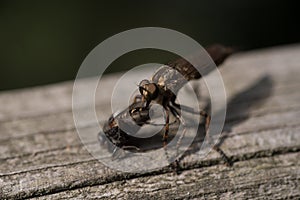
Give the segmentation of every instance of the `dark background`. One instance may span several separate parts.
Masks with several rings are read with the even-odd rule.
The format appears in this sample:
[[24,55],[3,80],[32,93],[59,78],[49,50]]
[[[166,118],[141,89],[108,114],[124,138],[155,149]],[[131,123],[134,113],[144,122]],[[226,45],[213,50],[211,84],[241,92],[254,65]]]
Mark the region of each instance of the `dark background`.
[[[195,39],[203,46],[214,43],[222,43],[226,45],[232,45],[247,50],[277,45],[299,42],[299,11],[296,5],[277,0],[255,0],[249,1],[233,0],[221,1],[217,0],[201,1],[172,1],[122,1],[118,2],[108,1],[0,1],[0,41],[1,45],[0,52],[0,90],[19,88],[74,79],[77,71],[86,55],[98,44],[107,38],[122,31],[133,28],[151,26],[169,28],[179,31]],[[124,70],[133,66],[151,61],[164,62],[171,56],[157,51],[151,51],[133,52],[120,58],[109,67],[108,72]]]

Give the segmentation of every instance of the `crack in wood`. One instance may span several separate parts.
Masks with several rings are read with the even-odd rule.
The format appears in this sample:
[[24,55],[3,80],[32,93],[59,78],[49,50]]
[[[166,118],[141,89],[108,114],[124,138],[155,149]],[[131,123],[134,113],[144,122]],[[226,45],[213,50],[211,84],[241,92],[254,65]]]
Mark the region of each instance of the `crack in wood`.
[[[67,185],[59,186],[53,186],[50,188],[41,188],[37,190],[30,191],[30,193],[26,192],[21,192],[16,195],[10,196],[8,195],[6,198],[20,199],[38,197],[57,193],[67,191],[93,186],[101,185],[124,180],[129,180],[141,177],[154,176],[163,174],[173,172],[173,170],[169,165],[159,170],[143,173],[116,173],[109,177],[104,180],[100,180],[97,178],[92,178],[85,180],[73,182],[69,182]],[[229,157],[235,163],[254,159],[271,157],[291,153],[300,152],[300,145],[288,148],[283,147],[281,148],[263,151],[248,153],[242,155]],[[182,172],[195,169],[209,167],[221,164],[222,160],[220,158],[204,161],[200,161],[189,163],[185,163],[181,168]],[[97,162],[97,160],[93,159],[89,160],[58,166],[60,165],[48,167],[47,168],[54,168],[67,166],[80,164],[84,163]],[[44,171],[46,168],[41,169],[31,170],[33,171]],[[25,172],[19,172],[22,173],[26,173],[30,171]],[[14,174],[9,175],[17,175],[18,173]],[[8,174],[3,176],[9,176]]]

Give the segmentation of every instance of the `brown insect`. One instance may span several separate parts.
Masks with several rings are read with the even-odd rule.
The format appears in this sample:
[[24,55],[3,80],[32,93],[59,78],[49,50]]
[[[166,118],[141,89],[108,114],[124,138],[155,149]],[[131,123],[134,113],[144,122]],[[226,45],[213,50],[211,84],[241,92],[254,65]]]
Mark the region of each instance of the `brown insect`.
[[[181,123],[185,123],[177,109],[181,109],[190,112],[194,112],[193,110],[183,105],[176,104],[176,96],[178,92],[188,81],[201,78],[201,75],[196,68],[184,59],[179,59],[161,67],[155,72],[150,80],[142,80],[139,85],[140,95],[136,96],[134,101],[128,108],[117,114],[113,114],[103,126],[103,131],[105,135],[114,146],[124,149],[131,149],[138,150],[139,148],[132,144],[132,141],[137,139],[132,134],[128,134],[120,128],[120,123],[126,124],[129,128],[134,127],[131,131],[136,132],[139,128],[146,124],[151,124],[149,114],[150,109],[153,103],[156,103],[161,105],[165,111],[165,120],[163,138],[163,147],[165,148],[167,143],[170,123],[170,113]],[[233,53],[233,49],[219,45],[213,45],[205,49],[218,67],[229,55]],[[203,110],[197,113],[205,118],[205,127],[207,132],[210,122],[210,116]],[[215,150],[221,154],[223,159],[230,164],[229,160],[222,150],[215,146]],[[103,142],[103,137],[99,134],[99,139]],[[113,153],[115,153],[117,148],[115,148]],[[130,118],[133,120],[128,120]]]

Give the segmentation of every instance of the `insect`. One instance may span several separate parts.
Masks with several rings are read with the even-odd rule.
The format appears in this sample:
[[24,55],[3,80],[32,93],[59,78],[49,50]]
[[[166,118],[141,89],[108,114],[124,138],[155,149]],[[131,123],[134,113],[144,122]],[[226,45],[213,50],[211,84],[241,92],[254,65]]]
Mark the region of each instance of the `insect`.
[[[180,123],[184,124],[184,121],[177,109],[184,109],[189,112],[195,112],[187,107],[176,103],[176,96],[178,92],[188,81],[201,78],[201,75],[196,68],[186,60],[182,58],[162,66],[155,72],[150,80],[142,80],[139,85],[139,89],[140,95],[135,96],[133,103],[129,105],[129,107],[119,113],[112,114],[103,127],[103,131],[105,135],[110,141],[114,145],[117,147],[128,150],[140,150],[136,145],[132,145],[132,141],[137,139],[132,134],[130,135],[120,128],[120,123],[124,123],[129,127],[136,127],[129,131],[133,132],[139,131],[137,130],[146,124],[151,124],[149,113],[151,106],[156,103],[162,106],[165,112],[165,120],[163,138],[163,147],[165,148],[169,137],[170,115],[173,115]],[[219,45],[215,45],[205,48],[217,66],[220,65],[229,55],[233,53],[233,49]],[[210,116],[203,110],[197,113],[205,118],[205,127],[207,132],[210,122]],[[225,161],[229,163],[228,159],[221,149],[216,147],[215,150],[220,153]],[[98,139],[103,140],[100,135]],[[128,120],[129,116],[132,120]],[[115,154],[116,147],[114,151]]]
[[[133,140],[133,136],[126,133],[121,129],[120,128],[120,123],[127,125],[132,133],[136,132],[139,127],[147,123],[150,118],[149,113],[150,106],[146,107],[143,104],[141,96],[140,95],[135,97],[134,102],[127,108],[121,112],[112,114],[104,125],[103,127],[103,131],[108,139],[117,147],[123,148],[124,149],[128,149],[133,146],[128,145],[129,142]],[[103,139],[99,133],[99,138],[102,142]],[[134,110],[136,109],[140,112],[132,112],[132,110]],[[132,119],[134,120],[129,120]]]

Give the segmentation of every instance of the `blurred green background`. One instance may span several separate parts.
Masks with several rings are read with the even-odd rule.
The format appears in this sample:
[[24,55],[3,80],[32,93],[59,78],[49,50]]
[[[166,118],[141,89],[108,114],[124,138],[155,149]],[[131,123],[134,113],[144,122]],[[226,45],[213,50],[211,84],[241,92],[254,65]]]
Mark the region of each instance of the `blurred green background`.
[[[0,53],[0,90],[19,88],[45,84],[74,79],[77,71],[86,55],[98,44],[107,38],[122,31],[133,28],[150,26],[170,28],[188,35],[203,45],[218,43],[235,46],[246,50],[284,44],[299,42],[299,13],[297,6],[277,0],[268,0],[260,1],[256,0],[248,1],[233,0],[223,1],[212,0],[206,1],[118,1],[13,1],[0,1],[0,40],[1,44]],[[109,67],[108,72],[124,70],[136,65],[149,62],[166,62],[173,56],[167,53],[151,50],[130,53],[121,57]]]

